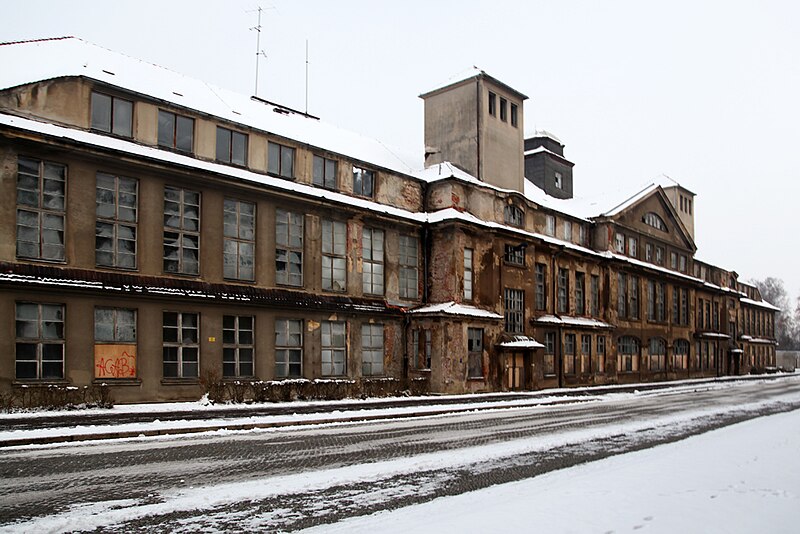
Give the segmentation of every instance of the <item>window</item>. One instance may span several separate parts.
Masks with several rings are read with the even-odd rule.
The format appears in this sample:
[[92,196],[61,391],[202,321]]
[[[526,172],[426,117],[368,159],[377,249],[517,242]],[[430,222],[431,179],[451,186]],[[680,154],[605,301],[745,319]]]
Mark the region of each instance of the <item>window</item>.
[[96,177],[96,210],[95,257],[96,265],[100,266],[132,269],[136,269],[137,239],[137,196],[138,182],[134,179],[98,173]]
[[362,376],[371,376],[382,375],[384,372],[384,333],[382,324],[362,324]]
[[400,268],[399,279],[399,293],[401,298],[412,299],[417,299],[419,295],[418,284],[418,241],[417,237],[408,235],[400,235],[399,246],[399,264]]
[[567,241],[571,241],[572,239],[572,223],[569,221],[564,221],[563,232],[563,239]]
[[323,321],[321,327],[321,340],[322,354],[321,352],[322,372],[322,376],[341,376],[346,374],[346,323],[335,321]]
[[546,332],[545,335],[544,367],[544,375],[555,375],[555,332]]
[[16,378],[21,380],[30,379],[64,379],[64,305],[55,304],[16,303],[15,319],[16,327]]
[[285,178],[294,179],[294,170],[295,148],[289,147],[272,142],[268,142],[268,173]]
[[326,290],[337,291],[346,291],[346,227],[345,223],[337,221],[323,220],[322,225],[322,288]]
[[660,322],[666,321],[666,307],[665,300],[666,288],[666,284],[662,282],[662,283],[655,283],[656,295],[656,320]]
[[664,251],[663,247],[657,246],[656,249],[656,264],[661,265],[663,265],[664,259]]
[[472,300],[473,296],[473,250],[465,247],[464,252],[464,263],[463,296],[464,300]]
[[591,353],[591,335],[583,334],[581,338],[580,372],[583,374],[587,374],[591,371],[590,367]]
[[567,269],[559,268],[558,272],[557,303],[558,313],[563,314],[568,313],[569,309],[568,297],[569,295],[569,272]]
[[367,170],[354,166],[353,169],[353,194],[366,197],[373,197],[375,184],[375,171]]
[[484,376],[483,365],[483,329],[479,328],[467,328],[468,354],[468,378],[481,378]]
[[[431,363],[432,341],[431,330],[427,329],[417,329],[412,331],[412,355],[413,361],[412,363],[416,369],[430,369]],[[421,330],[424,335],[420,336]],[[424,356],[424,360],[419,358]],[[422,342],[424,345],[420,346]]]
[[619,318],[623,318],[627,317],[627,301],[628,299],[627,274],[619,272],[617,276],[617,311]]
[[687,257],[684,255],[680,255],[679,260],[679,269],[682,273],[687,271]]
[[620,254],[624,254],[625,250],[625,238],[623,234],[618,232],[615,233],[614,246],[614,250]]
[[276,284],[303,286],[304,218],[302,214],[277,209],[275,229],[276,233],[276,261],[275,274]]
[[337,161],[315,155],[313,158],[313,168],[312,181],[314,185],[334,190],[337,188]]
[[674,342],[672,360],[672,370],[685,370],[687,369],[689,353],[689,342],[685,340],[679,339]]
[[65,220],[66,169],[64,165],[46,162],[30,158],[19,157],[17,179],[16,244],[16,257],[24,258],[63,261],[65,257],[64,230]]
[[298,378],[302,377],[303,342],[303,321],[294,319],[277,319],[275,322],[275,374],[276,378]]
[[504,209],[504,219],[506,224],[516,227],[524,227],[524,214],[523,210],[516,206],[508,204]]
[[645,256],[645,260],[649,262],[653,262],[653,245],[650,243],[646,243]]
[[223,207],[224,211],[223,216],[224,235],[223,252],[223,274],[226,279],[254,280],[255,225],[255,204],[248,202],[229,199],[225,199]]
[[555,228],[556,226],[555,221],[555,217],[552,215],[546,215],[545,223],[546,221],[545,229],[545,233],[550,236],[555,236]]
[[667,232],[667,227],[665,223],[661,217],[657,214],[653,212],[649,212],[644,215],[642,220],[647,225],[662,231]]
[[95,92],[91,92],[91,129],[126,137],[132,137],[132,114],[133,104],[131,101]]
[[240,377],[251,377],[254,373],[254,316],[243,316],[223,315],[223,377],[229,378]]
[[599,275],[591,275],[591,285],[590,289],[591,293],[591,315],[594,317],[599,317]]
[[362,286],[363,292],[367,294],[382,295],[384,291],[384,230],[364,228],[362,234]]
[[[713,311],[713,325],[712,323],[713,330],[719,332],[720,323],[719,319],[720,315],[719,311],[719,303],[715,301],[712,313]],[[764,331],[763,314],[759,313],[759,335],[764,335]]]
[[592,370],[596,373],[605,373],[605,365],[606,343],[606,337],[602,335],[598,335],[596,339],[596,351],[592,358]]
[[681,324],[680,321],[680,291],[678,287],[673,287],[672,292],[672,322],[677,325]]
[[506,288],[504,292],[504,307],[505,331],[509,333],[523,333],[524,325],[523,321],[524,315],[524,294],[523,290]]
[[491,116],[496,116],[496,102],[497,98],[494,92],[489,92],[488,99],[488,111]]
[[518,246],[506,244],[504,258],[506,263],[519,266],[525,266],[525,248],[521,246]]
[[655,321],[656,314],[655,309],[655,282],[649,279],[648,284],[647,299],[647,321]]
[[639,282],[639,277],[635,276],[630,276],[629,279],[630,284],[629,293],[629,301],[628,314],[631,319],[639,319],[640,315]]
[[158,145],[162,147],[171,148],[184,152],[192,152],[193,148],[193,141],[194,119],[178,115],[167,111],[159,110],[158,115]]
[[677,254],[676,252],[670,252],[670,266],[673,270],[677,270],[678,267]]
[[578,227],[579,232],[578,243],[581,245],[586,245],[587,243],[586,228],[583,224],[579,224]]
[[556,188],[561,189],[563,188],[562,175],[560,172],[555,172],[554,175],[554,183]]
[[546,305],[547,301],[546,296],[546,265],[541,263],[535,263],[535,305],[537,310],[542,311],[546,310]]
[[163,371],[163,378],[197,378],[199,374],[199,317],[198,313],[163,312],[162,325]]
[[94,377],[100,379],[131,379],[136,377],[137,373],[136,318],[136,311],[132,309],[104,308],[99,307],[94,309]]
[[216,130],[216,157],[217,161],[225,163],[231,163],[236,165],[245,166],[247,161],[248,135],[224,128],[218,126]]
[[195,275],[199,274],[200,193],[172,187],[165,187],[164,200],[164,231],[163,235],[164,245],[163,268],[166,273],[178,273]]
[[585,309],[585,273],[581,272],[575,272],[575,313],[578,315],[584,315],[586,310]]
[[576,370],[576,335],[569,333],[564,335],[564,359],[563,361],[564,373],[570,375],[575,374]]
[[632,257],[638,257],[638,243],[636,237],[628,237],[628,255]]
[[500,100],[500,117],[501,121],[506,122],[507,120],[507,101],[506,99],[501,97]]
[[617,372],[629,372],[638,371],[639,340],[637,338],[630,336],[624,336],[619,339],[618,344]]
[[518,106],[514,103],[510,104],[510,121],[512,126],[517,127],[518,125]]
[[664,340],[660,338],[651,338],[649,346],[650,368],[651,371],[665,371],[666,345]]

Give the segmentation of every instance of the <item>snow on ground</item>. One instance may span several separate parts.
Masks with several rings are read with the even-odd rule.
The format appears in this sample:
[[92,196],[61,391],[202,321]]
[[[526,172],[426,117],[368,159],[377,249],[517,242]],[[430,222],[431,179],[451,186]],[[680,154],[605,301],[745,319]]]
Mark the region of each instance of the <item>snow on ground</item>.
[[619,533],[626,532],[668,533],[683,532],[724,533],[796,533],[800,527],[800,410],[748,421],[673,443],[548,473],[532,479],[497,486],[452,497],[442,497],[426,503],[313,528],[305,532],[383,533],[434,532],[486,533],[495,531],[564,533],[575,532]]

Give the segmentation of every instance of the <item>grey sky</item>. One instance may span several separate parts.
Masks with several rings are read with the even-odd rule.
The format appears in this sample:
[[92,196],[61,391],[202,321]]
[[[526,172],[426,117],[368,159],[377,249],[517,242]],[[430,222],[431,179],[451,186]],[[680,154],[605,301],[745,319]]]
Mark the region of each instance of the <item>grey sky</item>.
[[[744,280],[774,275],[784,279],[793,299],[800,293],[797,211],[800,187],[791,159],[800,138],[800,31],[800,4],[789,1],[646,2],[642,1],[404,1],[400,2],[264,0],[261,74],[258,95],[302,110],[305,105],[305,42],[309,40],[309,112],[345,128],[373,137],[421,159],[423,144],[422,101],[416,97],[475,64],[530,97],[525,106],[525,130],[548,129],[566,143],[566,156],[575,162],[575,195],[592,195],[607,187],[628,187],[632,193],[658,175],[666,174],[695,192],[698,258],[736,270]],[[255,52],[256,0],[171,2],[161,1],[49,1],[6,2],[0,26],[0,41],[73,34],[105,47],[247,94],[253,93]]]

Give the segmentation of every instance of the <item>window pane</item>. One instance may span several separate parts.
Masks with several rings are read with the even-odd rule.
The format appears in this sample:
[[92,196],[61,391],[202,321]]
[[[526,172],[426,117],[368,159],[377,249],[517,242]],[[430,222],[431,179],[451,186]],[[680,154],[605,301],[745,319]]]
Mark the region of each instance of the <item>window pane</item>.
[[159,146],[174,147],[175,114],[159,110],[158,115],[158,142]]
[[130,137],[132,136],[132,102],[123,99],[113,98],[113,114],[113,133],[121,136]]
[[111,132],[111,97],[109,96],[93,92],[91,98],[92,111],[91,126],[94,130],[95,129],[107,132]]

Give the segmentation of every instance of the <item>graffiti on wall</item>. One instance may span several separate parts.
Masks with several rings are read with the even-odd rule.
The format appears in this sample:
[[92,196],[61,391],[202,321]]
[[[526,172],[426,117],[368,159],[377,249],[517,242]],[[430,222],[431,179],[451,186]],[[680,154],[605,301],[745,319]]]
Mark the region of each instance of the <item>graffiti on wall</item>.
[[94,349],[95,371],[95,378],[109,379],[112,378],[135,378],[137,373],[136,364],[136,345],[132,344],[97,344]]

